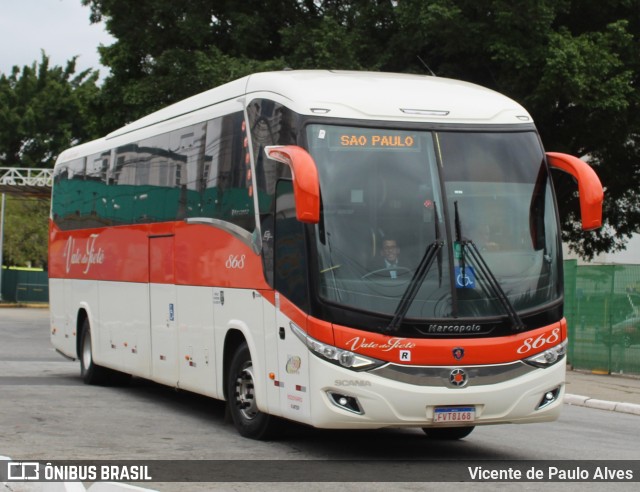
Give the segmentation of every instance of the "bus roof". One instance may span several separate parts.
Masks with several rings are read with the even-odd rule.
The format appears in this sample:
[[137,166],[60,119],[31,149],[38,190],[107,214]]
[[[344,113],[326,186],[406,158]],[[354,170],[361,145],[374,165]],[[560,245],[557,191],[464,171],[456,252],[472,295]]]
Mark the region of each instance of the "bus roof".
[[532,122],[531,118],[524,108],[514,101],[496,92],[477,85],[457,80],[424,75],[372,72],[336,71],[286,71],[257,74],[249,78],[247,85],[247,93],[262,91],[267,91],[279,93],[291,100],[295,107],[291,108],[302,114],[324,114],[328,116],[363,119],[452,123],[505,124]]
[[162,123],[163,127],[173,119],[183,121],[190,115],[194,116],[193,124],[208,118],[206,109],[233,99],[274,98],[300,114],[352,119],[433,123],[506,125],[532,123],[532,118],[521,105],[501,94],[477,85],[461,81],[424,75],[371,72],[313,70],[287,70],[278,72],[267,72],[250,75],[196,95],[150,114],[111,133],[104,138],[63,153],[60,158],[66,160],[111,146],[115,143],[104,140],[119,140],[126,135],[135,139],[131,134]]

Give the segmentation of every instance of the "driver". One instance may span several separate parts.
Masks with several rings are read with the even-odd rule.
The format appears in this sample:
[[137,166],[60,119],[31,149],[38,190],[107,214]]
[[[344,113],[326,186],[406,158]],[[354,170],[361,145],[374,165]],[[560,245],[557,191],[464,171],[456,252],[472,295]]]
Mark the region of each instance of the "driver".
[[386,269],[397,268],[399,265],[399,259],[400,249],[398,245],[396,240],[391,238],[387,239],[384,239],[382,243],[381,254],[384,265],[382,268],[388,268]]
[[370,269],[376,271],[378,276],[388,276],[391,278],[397,278],[398,275],[408,270],[400,261],[400,248],[396,239],[390,238],[385,238],[382,242],[382,246],[380,252],[380,256],[376,258]]

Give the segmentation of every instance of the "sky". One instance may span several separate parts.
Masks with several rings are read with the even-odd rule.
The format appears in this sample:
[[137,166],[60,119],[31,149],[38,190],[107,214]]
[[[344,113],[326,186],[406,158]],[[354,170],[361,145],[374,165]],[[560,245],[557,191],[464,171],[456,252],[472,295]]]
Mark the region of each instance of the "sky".
[[110,45],[115,41],[105,30],[103,24],[91,24],[89,20],[90,8],[82,6],[81,0],[0,0],[0,72],[8,75],[15,64],[21,67],[41,60],[41,49],[50,57],[50,65],[66,66],[66,62],[74,56],[78,55],[77,66],[78,71],[90,68],[99,69],[102,79],[109,71],[99,63],[98,45]]

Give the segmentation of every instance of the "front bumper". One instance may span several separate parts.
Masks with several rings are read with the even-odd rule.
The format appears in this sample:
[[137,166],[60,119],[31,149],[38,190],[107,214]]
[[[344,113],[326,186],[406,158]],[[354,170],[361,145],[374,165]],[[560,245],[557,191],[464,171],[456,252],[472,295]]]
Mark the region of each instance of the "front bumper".
[[[458,407],[475,407],[475,419],[472,425],[482,425],[508,423],[527,423],[551,421],[558,418],[563,400],[566,360],[544,369],[531,367],[519,362],[511,364],[487,366],[429,367],[388,365],[370,372],[355,372],[327,362],[311,354],[309,360],[312,378],[309,384],[311,408],[309,424],[321,428],[354,428],[369,429],[389,427],[419,427],[444,426],[434,422],[435,407],[445,406]],[[447,377],[457,368],[469,375],[468,385],[453,387],[447,383]],[[344,395],[347,404],[343,406],[336,402]],[[550,401],[545,401],[545,395],[552,392],[554,398]],[[469,425],[469,423],[453,424],[446,425]]]

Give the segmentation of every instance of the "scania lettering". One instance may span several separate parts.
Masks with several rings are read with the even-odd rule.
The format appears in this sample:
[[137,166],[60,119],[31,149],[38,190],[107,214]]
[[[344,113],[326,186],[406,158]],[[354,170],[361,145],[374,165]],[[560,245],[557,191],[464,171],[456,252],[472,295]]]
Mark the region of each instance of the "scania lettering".
[[367,386],[371,386],[371,382],[370,381],[362,380],[335,380],[335,382],[334,382],[336,386],[358,386],[362,387]]
[[553,421],[559,416],[564,389],[567,328],[563,315],[562,262],[559,223],[550,169],[557,168],[577,180],[583,229],[601,226],[602,186],[589,164],[573,156],[544,151],[531,116],[518,103],[477,85],[429,76],[367,72],[285,71],[250,75],[159,110],[100,138],[62,152],[55,164],[49,239],[51,342],[60,353],[80,361],[81,376],[88,385],[124,383],[133,375],[226,401],[235,426],[243,436],[263,440],[278,434],[288,420],[321,428],[370,429],[385,427],[421,427],[428,437],[460,439],[478,425]]

